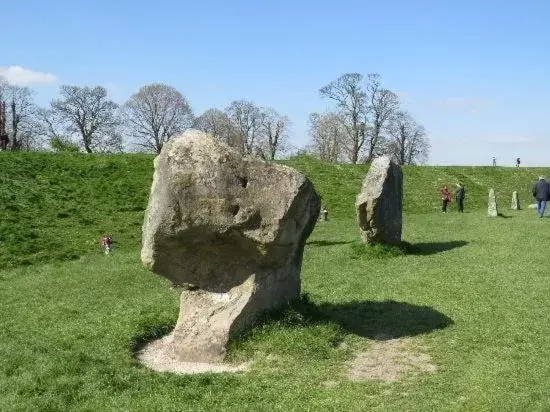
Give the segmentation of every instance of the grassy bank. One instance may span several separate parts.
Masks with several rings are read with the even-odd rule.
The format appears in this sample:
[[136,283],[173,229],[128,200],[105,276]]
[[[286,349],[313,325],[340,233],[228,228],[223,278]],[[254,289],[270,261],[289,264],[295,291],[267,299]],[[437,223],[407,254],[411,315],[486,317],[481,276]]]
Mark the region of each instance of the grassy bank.
[[[14,267],[46,262],[74,260],[86,255],[99,253],[98,240],[103,233],[112,234],[117,249],[124,251],[135,250],[140,244],[140,230],[152,179],[153,156],[142,154],[103,155],[34,153],[2,153],[0,155],[0,268]],[[486,208],[488,188],[495,188],[502,209],[508,209],[513,190],[519,191],[520,200],[525,204],[530,200],[530,187],[532,180],[542,173],[550,174],[550,169],[521,169],[498,167],[404,167],[404,213],[435,213],[439,207],[439,189],[442,184],[452,185],[459,181],[464,182],[467,190],[466,209],[473,210]],[[308,175],[321,195],[332,216],[338,218],[352,218],[354,214],[354,202],[368,167],[367,165],[344,165],[326,164],[307,157],[300,157],[283,163],[294,167]]]

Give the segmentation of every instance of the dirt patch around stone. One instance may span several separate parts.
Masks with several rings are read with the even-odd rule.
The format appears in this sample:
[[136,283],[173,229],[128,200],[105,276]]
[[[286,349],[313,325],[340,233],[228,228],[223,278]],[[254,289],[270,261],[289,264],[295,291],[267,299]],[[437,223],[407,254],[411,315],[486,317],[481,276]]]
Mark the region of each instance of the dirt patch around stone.
[[355,359],[350,363],[347,376],[349,380],[355,381],[374,380],[393,382],[405,377],[413,376],[423,373],[433,373],[437,371],[436,365],[432,363],[431,356],[423,352],[423,348],[414,345],[410,339],[389,339],[391,340],[376,341],[369,350],[357,353]]
[[251,363],[237,364],[219,363],[186,362],[178,359],[176,355],[170,350],[170,346],[163,339],[159,339],[150,343],[143,348],[136,354],[136,358],[140,363],[149,368],[158,372],[167,372],[179,374],[221,373],[227,372],[232,373],[243,372],[249,369]]

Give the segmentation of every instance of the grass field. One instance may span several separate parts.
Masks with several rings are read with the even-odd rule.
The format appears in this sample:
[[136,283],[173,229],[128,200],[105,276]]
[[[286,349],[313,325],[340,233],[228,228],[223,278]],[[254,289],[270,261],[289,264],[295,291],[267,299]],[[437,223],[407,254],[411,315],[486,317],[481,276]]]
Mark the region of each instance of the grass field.
[[[11,168],[1,168],[0,298],[0,410],[474,410],[550,410],[550,275],[545,250],[550,240],[550,218],[536,219],[532,210],[508,211],[509,195],[500,204],[503,217],[488,219],[485,211],[487,188],[494,185],[499,194],[518,190],[525,204],[532,178],[547,171],[498,168],[406,168],[404,232],[406,251],[366,248],[359,244],[353,213],[353,199],[366,169],[362,166],[325,165],[305,159],[294,159],[293,165],[309,174],[332,213],[330,222],[319,222],[306,246],[302,271],[303,301],[276,314],[229,346],[230,361],[253,361],[249,371],[241,374],[182,376],[153,372],[135,363],[131,352],[146,340],[167,332],[177,319],[178,292],[143,268],[139,261],[140,226],[150,182],[150,156],[60,156],[30,154],[5,157]],[[413,367],[396,381],[351,380],[346,376],[356,354],[381,348],[389,354],[397,341],[402,352],[422,360],[431,370],[422,373]],[[439,213],[437,190],[442,181],[451,185],[457,179],[465,181],[468,194],[465,213]],[[101,255],[95,242],[102,231],[110,231],[118,242],[111,256]],[[405,356],[386,368],[412,361]]]

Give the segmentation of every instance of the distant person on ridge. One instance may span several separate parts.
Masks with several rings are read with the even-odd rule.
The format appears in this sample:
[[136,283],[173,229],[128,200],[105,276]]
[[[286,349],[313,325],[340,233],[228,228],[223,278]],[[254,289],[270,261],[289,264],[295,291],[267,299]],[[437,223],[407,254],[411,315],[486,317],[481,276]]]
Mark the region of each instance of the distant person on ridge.
[[492,166],[496,166],[496,157],[493,157],[492,160]]
[[457,203],[458,212],[464,213],[464,208],[463,204],[465,195],[465,189],[463,183],[460,182],[456,184],[457,188],[455,191],[455,195]]
[[550,198],[550,187],[549,183],[545,180],[544,176],[540,176],[538,182],[534,185],[533,190],[533,195],[537,202],[537,213],[540,218],[542,218],[544,214],[547,200]]
[[448,204],[451,202],[451,194],[448,190],[447,185],[444,185],[441,190],[440,192],[442,201],[442,212],[446,214]]
[[518,167],[520,167],[520,162],[521,164],[519,156],[516,160],[516,167],[520,168]]

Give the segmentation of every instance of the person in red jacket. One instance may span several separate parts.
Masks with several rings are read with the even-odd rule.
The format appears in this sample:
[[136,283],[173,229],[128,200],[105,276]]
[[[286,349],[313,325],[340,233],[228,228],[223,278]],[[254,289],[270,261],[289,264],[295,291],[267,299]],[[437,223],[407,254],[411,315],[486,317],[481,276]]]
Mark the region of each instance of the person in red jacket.
[[446,213],[447,209],[447,207],[451,201],[451,194],[448,189],[447,185],[444,185],[441,190],[440,193],[442,201],[442,212]]

